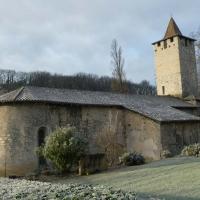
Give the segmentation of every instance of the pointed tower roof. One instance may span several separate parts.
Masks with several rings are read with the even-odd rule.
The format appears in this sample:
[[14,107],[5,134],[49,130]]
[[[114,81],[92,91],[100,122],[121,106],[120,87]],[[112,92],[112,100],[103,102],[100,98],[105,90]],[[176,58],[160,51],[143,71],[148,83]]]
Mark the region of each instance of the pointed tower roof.
[[176,36],[180,36],[178,37],[189,39],[187,40],[195,41],[195,39],[182,35],[182,34],[174,19],[171,17],[166,31],[164,36],[163,39],[160,40],[153,43],[151,44],[153,45],[157,43],[168,39],[169,38]]
[[175,36],[182,36],[182,34],[176,23],[172,17],[171,18],[168,25],[165,35],[163,39],[165,39]]

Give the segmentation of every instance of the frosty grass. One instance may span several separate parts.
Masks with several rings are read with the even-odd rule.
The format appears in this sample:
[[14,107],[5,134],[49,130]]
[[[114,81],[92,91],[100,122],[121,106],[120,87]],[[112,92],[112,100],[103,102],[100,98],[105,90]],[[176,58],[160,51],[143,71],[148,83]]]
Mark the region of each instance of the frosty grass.
[[59,199],[64,200],[79,200],[86,199],[84,200],[94,199],[98,200],[102,199],[107,200],[136,200],[136,195],[132,192],[124,192],[120,190],[114,190],[110,188],[103,186],[82,185],[78,184],[55,184],[43,182],[36,181],[32,181],[17,179],[0,178],[0,199],[5,200],[23,199],[24,200],[55,200]]

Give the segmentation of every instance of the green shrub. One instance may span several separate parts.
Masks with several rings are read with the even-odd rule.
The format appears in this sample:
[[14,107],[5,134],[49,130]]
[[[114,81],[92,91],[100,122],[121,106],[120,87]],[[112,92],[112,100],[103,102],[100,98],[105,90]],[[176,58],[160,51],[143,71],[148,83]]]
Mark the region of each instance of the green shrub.
[[74,128],[70,127],[66,128],[59,128],[57,129],[53,132],[45,139],[45,143],[43,147],[41,147],[38,151],[41,156],[41,153],[44,157],[52,162],[58,171],[62,172],[66,172],[70,170],[73,165],[78,163],[79,159],[87,152],[87,142],[82,139],[79,137],[77,135]]
[[184,147],[181,153],[181,155],[186,156],[197,156],[197,158],[200,154],[200,143],[195,144],[189,145]]
[[119,159],[121,164],[123,164],[127,166],[140,165],[145,163],[145,161],[144,157],[140,154],[133,152],[135,153],[124,153]]

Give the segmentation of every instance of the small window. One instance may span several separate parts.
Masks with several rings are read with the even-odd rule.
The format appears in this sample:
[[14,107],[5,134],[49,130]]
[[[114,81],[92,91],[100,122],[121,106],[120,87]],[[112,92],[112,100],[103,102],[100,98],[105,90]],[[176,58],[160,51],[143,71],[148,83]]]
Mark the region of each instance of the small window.
[[165,40],[164,43],[164,49],[168,48],[167,47],[167,40]]
[[157,44],[158,48],[160,46],[160,42],[158,42]]
[[165,86],[162,86],[162,94],[165,95]]
[[171,39],[170,37],[170,42],[173,42],[174,40],[173,36]]

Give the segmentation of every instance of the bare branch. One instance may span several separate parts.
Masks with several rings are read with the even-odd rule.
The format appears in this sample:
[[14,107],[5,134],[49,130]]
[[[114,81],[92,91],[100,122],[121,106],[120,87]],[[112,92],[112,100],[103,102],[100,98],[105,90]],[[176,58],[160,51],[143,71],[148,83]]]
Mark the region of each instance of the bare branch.
[[125,61],[122,55],[122,49],[119,45],[118,47],[118,43],[116,39],[115,38],[112,42],[111,47],[111,62],[113,66],[113,70],[112,75],[113,73],[113,79],[112,88],[114,91],[123,92],[121,93],[127,92],[126,79],[126,77],[124,69],[124,65]]

